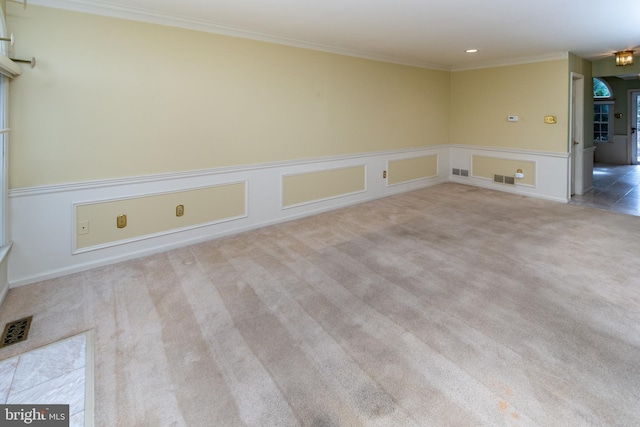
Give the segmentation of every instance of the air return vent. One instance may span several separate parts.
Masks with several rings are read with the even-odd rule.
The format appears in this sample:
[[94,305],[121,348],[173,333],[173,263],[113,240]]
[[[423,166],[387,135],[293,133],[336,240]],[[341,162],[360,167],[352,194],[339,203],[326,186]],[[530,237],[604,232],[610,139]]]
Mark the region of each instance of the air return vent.
[[4,329],[0,342],[0,347],[5,347],[9,345],[24,341],[27,339],[33,315],[25,318],[17,320],[7,323]]
[[456,168],[453,168],[452,170],[452,174],[455,175],[459,176],[460,174],[460,169]]
[[499,183],[507,185],[515,186],[515,178],[514,176],[502,175],[494,174],[493,176],[493,180],[495,183]]

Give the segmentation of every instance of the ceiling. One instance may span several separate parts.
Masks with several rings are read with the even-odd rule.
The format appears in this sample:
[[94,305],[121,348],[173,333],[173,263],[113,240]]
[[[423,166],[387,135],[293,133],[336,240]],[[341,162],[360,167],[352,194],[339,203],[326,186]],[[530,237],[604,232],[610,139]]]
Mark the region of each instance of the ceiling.
[[[553,0],[385,0],[89,0],[29,0],[30,3],[195,29],[383,60],[427,67],[455,70],[496,63],[513,62],[569,52],[590,60],[605,58],[618,50],[640,49],[640,1],[636,0]],[[464,53],[469,48],[479,49],[476,54]]]

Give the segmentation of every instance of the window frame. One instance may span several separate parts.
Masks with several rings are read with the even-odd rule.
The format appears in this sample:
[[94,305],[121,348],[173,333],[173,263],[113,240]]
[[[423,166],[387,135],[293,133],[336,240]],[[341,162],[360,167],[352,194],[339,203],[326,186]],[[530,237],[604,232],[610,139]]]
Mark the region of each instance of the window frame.
[[[615,104],[615,99],[613,96],[613,90],[607,81],[597,77],[593,77],[593,82],[594,86],[593,91],[594,108],[593,112],[594,116],[593,125],[594,123],[593,136],[594,143],[613,143],[613,128],[614,124],[613,119],[613,112]],[[607,96],[599,96],[595,94],[595,84],[596,80],[603,84],[608,89],[609,95]],[[603,105],[608,105],[609,107],[607,115],[607,121],[596,121],[596,115],[602,115],[602,112],[598,109]],[[602,131],[596,134],[596,124],[607,124],[607,140],[599,139],[602,135]]]

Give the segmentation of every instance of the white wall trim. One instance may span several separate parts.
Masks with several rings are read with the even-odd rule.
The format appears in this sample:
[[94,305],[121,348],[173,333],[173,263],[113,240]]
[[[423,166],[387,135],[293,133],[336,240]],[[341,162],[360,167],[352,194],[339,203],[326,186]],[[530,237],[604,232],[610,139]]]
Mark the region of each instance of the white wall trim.
[[450,147],[454,148],[466,149],[470,149],[476,151],[487,151],[497,153],[509,153],[515,156],[516,159],[520,155],[531,155],[539,157],[546,157],[569,158],[569,153],[539,151],[523,149],[504,148],[498,147],[493,147],[481,146],[462,144],[451,144]]
[[98,180],[16,188],[11,188],[8,193],[11,198],[63,192],[96,189],[107,187],[122,186],[151,183],[162,181],[170,181],[208,176],[257,171],[272,168],[283,168],[295,166],[301,166],[325,162],[399,155],[406,153],[408,158],[413,157],[413,153],[422,152],[426,149],[431,150],[449,148],[448,144],[433,146],[403,149],[399,150],[388,150],[369,153],[360,153],[312,158],[297,159],[288,161],[270,162],[255,164],[221,167],[206,169],[181,172],[166,173]]
[[29,4],[97,15],[136,21],[162,25],[247,39],[289,46],[378,61],[444,71],[449,71],[450,67],[440,64],[435,64],[387,55],[382,55],[361,51],[274,35],[230,26],[204,20],[155,12],[150,10],[124,5],[120,5],[94,0],[29,0]]
[[[11,237],[15,243],[8,258],[8,281],[10,288],[62,276],[93,268],[140,257],[328,211],[445,182],[453,182],[567,203],[568,154],[457,145],[438,145],[428,147],[272,163],[189,172],[18,189],[12,191],[8,206],[11,219]],[[232,220],[200,225],[111,245],[73,254],[75,235],[74,206],[81,201],[122,199],[136,195],[145,195],[181,191],[245,181],[247,194],[246,216]],[[365,165],[365,191],[282,208],[282,176],[353,167]],[[473,154],[537,162],[535,186],[504,186],[481,178],[452,176],[451,168],[470,169]],[[390,161],[432,156],[438,156],[438,172],[436,176],[391,185],[381,176]]]
[[509,66],[548,61],[568,59],[569,55],[568,51],[563,51],[559,52],[556,52],[545,54],[520,57],[516,57],[509,59],[503,59],[499,60],[482,62],[473,64],[454,66],[449,69],[453,72],[466,71],[479,69]]
[[[72,223],[70,228],[72,247],[72,255],[101,249],[166,235],[222,223],[248,217],[248,181],[243,181],[220,183],[215,185],[190,188],[183,190],[179,190],[138,194],[121,197],[101,199],[93,199],[88,201],[72,202]],[[77,220],[76,216],[77,206],[99,203],[105,203],[139,198],[144,197],[150,197],[182,192],[183,191],[193,191],[235,184],[244,184],[244,188],[245,210],[243,214],[214,220],[203,223],[165,230],[150,234],[132,237],[127,239],[117,240],[97,245],[77,248],[76,235]]]
[[[431,155],[448,156],[449,146],[437,146],[299,160],[237,167],[219,168],[203,171],[135,177],[130,178],[15,189],[10,193],[9,210],[11,217],[11,236],[16,243],[9,258],[9,287],[23,285],[147,255],[310,215],[446,181],[446,170],[437,178],[427,182],[413,182],[387,189],[382,173],[388,160],[427,156]],[[248,194],[246,208],[248,215],[233,220],[201,225],[131,240],[86,251],[73,251],[75,238],[74,205],[84,201],[109,200],[207,187],[241,181],[245,181]],[[282,175],[337,169],[365,165],[365,191],[281,209]]]
[[[480,146],[456,145],[451,147],[451,163],[449,167],[449,181],[495,190],[566,203],[570,201],[567,182],[570,158],[568,153],[542,152],[537,152],[529,150],[512,150]],[[473,176],[472,161],[472,156],[484,156],[510,160],[520,160],[535,163],[535,185],[520,184],[516,181],[514,186],[493,182],[490,178]],[[466,169],[470,171],[470,177],[455,176],[451,172],[451,168]]]
[[443,71],[460,71],[541,62],[568,58],[569,52],[556,52],[547,54],[518,57],[458,66],[451,66],[414,60],[388,55],[383,55],[303,40],[296,39],[239,28],[205,20],[156,12],[151,10],[125,5],[117,5],[112,3],[96,0],[29,0],[29,4],[91,14],[168,26],[241,38],[348,56],[390,63]]
[[[295,208],[306,205],[328,201],[334,199],[356,195],[357,194],[366,193],[367,189],[367,165],[363,163],[342,167],[335,167],[327,169],[320,169],[303,172],[284,174],[281,175],[280,184],[280,196],[281,200],[280,205],[282,210]],[[318,199],[311,200],[291,205],[284,205],[284,178],[290,176],[298,176],[313,173],[334,171],[351,168],[355,168],[358,167],[364,167],[364,189],[352,192],[340,194]]]

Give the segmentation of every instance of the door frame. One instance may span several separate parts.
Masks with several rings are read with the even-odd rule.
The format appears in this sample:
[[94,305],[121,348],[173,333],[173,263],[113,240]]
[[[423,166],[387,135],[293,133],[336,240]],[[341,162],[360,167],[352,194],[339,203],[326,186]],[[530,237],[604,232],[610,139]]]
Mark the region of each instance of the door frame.
[[569,149],[569,180],[568,184],[569,198],[575,194],[582,195],[584,191],[584,114],[585,78],[582,74],[571,72],[571,78],[569,104],[570,111],[569,138],[568,143]]
[[[629,154],[630,164],[635,165],[639,164],[638,159],[639,154],[638,151],[638,145],[639,139],[638,134],[639,130],[637,129],[638,125],[637,121],[638,107],[638,100],[640,100],[640,89],[628,89],[628,113],[629,117],[627,121],[627,132],[629,144]],[[633,127],[637,130],[632,131]]]

